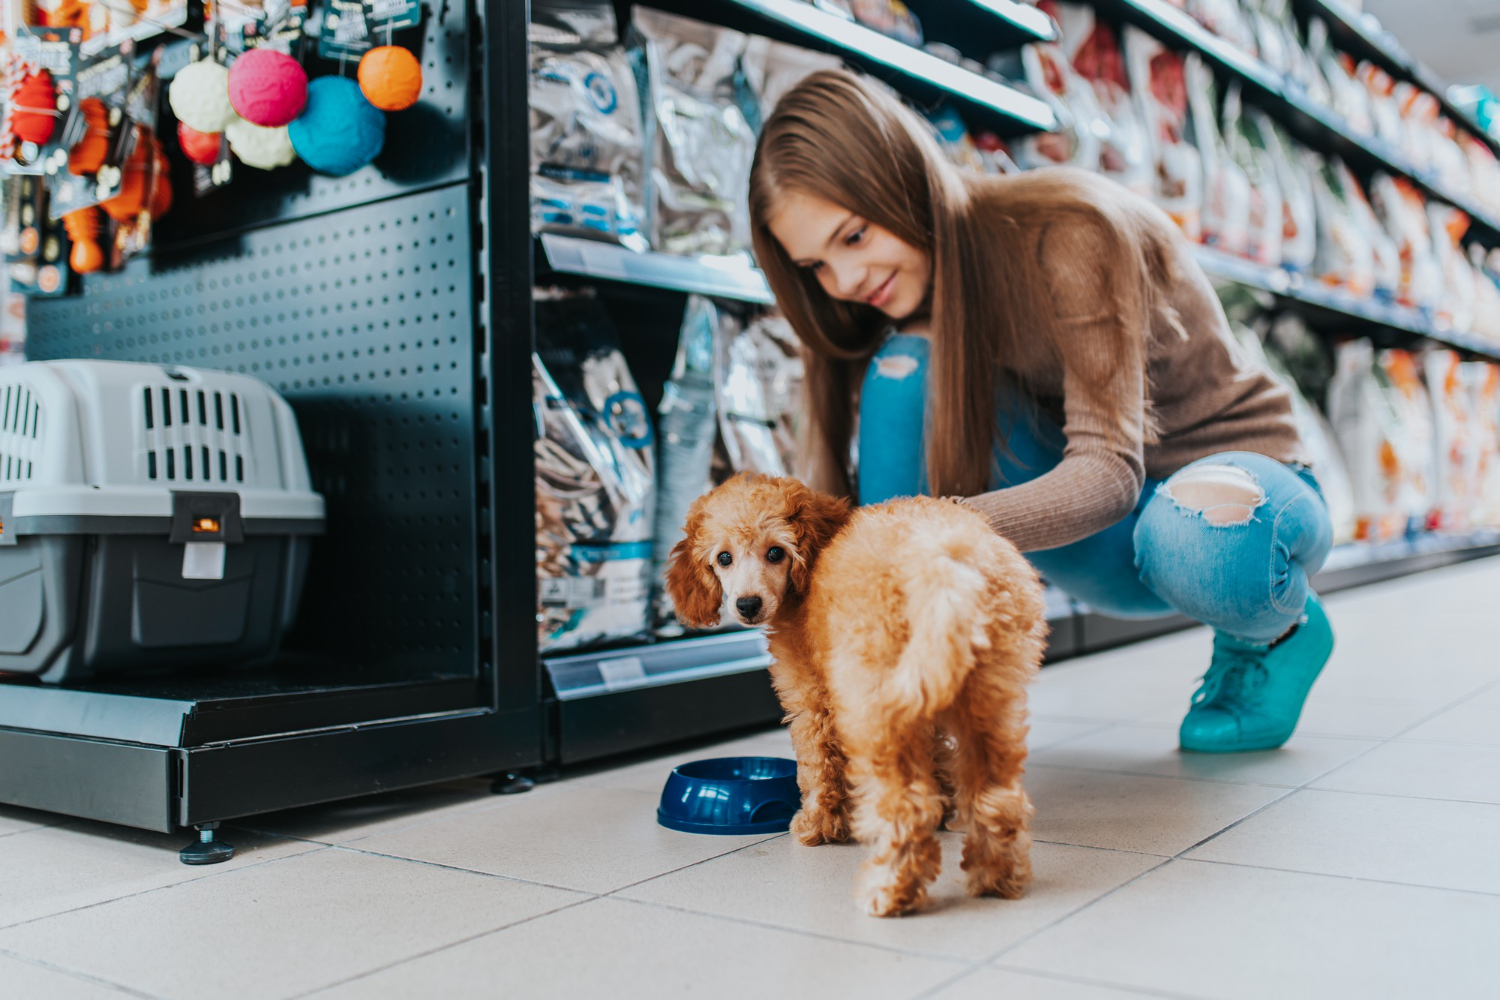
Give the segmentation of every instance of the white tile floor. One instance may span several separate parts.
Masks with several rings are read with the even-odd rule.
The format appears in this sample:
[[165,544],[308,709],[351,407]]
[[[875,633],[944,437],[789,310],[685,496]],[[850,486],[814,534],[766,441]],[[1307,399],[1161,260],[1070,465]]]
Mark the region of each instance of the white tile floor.
[[579,775],[510,798],[488,796],[486,782],[465,782],[249,820],[224,835],[240,849],[233,863],[207,870],[181,867],[175,855],[182,839],[0,808],[0,998],[61,998],[506,997],[891,998],[1093,1000],[1131,996],[1329,998],[1500,997],[1500,558],[1329,598],[1339,649],[1311,698],[1299,735],[1279,752],[1225,757],[1183,756],[1175,750],[1175,726],[1209,653],[1202,630],[1048,668],[1035,687],[1030,788],[1037,805],[1034,887],[1023,901],[970,900],[959,891],[956,835],[944,835],[947,863],[930,913],[890,922],[863,917],[849,899],[860,847],[801,848],[784,837],[712,838],[673,833],[655,825],[656,796],[671,763],[741,750],[790,754],[779,731]]

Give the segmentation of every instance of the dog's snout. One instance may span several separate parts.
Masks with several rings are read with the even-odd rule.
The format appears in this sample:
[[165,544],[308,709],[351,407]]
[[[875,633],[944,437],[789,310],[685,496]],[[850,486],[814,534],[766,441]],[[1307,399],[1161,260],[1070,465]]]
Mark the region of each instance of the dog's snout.
[[739,597],[735,602],[736,608],[742,617],[747,620],[752,620],[760,613],[763,602],[759,596]]

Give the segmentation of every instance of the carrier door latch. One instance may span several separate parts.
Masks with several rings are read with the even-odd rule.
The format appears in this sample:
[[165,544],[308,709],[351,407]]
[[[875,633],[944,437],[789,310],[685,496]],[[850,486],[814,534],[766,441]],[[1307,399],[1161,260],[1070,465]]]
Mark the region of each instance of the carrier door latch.
[[234,544],[244,543],[244,533],[240,507],[240,497],[238,493],[172,491],[173,511],[169,542],[175,544],[198,542],[224,542]]
[[17,533],[14,523],[13,513],[14,495],[13,491],[5,493],[0,493],[0,546],[15,546],[18,542]]

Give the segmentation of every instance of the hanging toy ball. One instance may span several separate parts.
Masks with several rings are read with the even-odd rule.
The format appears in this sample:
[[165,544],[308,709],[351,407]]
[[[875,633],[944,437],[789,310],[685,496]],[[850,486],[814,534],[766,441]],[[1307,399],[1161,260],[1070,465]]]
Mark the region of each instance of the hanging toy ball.
[[363,56],[358,66],[357,76],[360,89],[373,107],[386,111],[399,111],[411,107],[419,98],[422,85],[422,73],[419,61],[409,50],[399,46],[387,45],[373,48]]
[[347,175],[372,162],[384,146],[385,116],[365,99],[358,85],[346,78],[329,76],[313,80],[309,87],[306,111],[288,127],[291,142],[298,155],[316,171],[336,176]]
[[229,71],[229,99],[236,113],[251,124],[273,128],[287,125],[303,111],[308,95],[308,79],[301,65],[289,55],[267,48],[255,48],[237,57]]
[[11,116],[12,132],[22,141],[42,145],[50,140],[55,130],[56,122],[56,90],[50,71],[42,69],[25,77],[15,92]]
[[224,137],[228,142],[231,150],[245,165],[264,170],[270,170],[285,166],[293,162],[297,155],[289,138],[287,127],[269,128],[255,125],[235,116],[224,129]]
[[179,145],[187,159],[193,163],[210,167],[218,160],[222,143],[222,133],[203,133],[191,128],[185,123],[179,121],[178,128]]
[[190,64],[178,72],[170,85],[168,93],[169,103],[176,118],[196,131],[209,134],[221,132],[234,114],[228,93],[229,71],[213,60],[205,59]]
[[98,242],[99,219],[95,207],[86,207],[63,215],[62,221],[64,228],[73,244],[69,259],[70,266],[75,273],[84,274],[95,272],[103,266],[104,260],[103,251]]

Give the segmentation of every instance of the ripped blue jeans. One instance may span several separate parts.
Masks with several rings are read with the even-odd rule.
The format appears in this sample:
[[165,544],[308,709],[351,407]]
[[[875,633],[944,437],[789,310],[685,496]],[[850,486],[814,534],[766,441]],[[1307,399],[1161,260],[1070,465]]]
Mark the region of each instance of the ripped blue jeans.
[[[1179,612],[1247,642],[1267,644],[1298,622],[1309,592],[1309,580],[1328,556],[1332,534],[1328,511],[1311,472],[1249,452],[1224,452],[1195,461],[1164,480],[1148,479],[1133,512],[1115,525],[1070,545],[1026,554],[1044,578],[1097,611],[1120,618],[1151,618]],[[928,341],[920,336],[893,334],[874,356],[862,388],[858,439],[860,504],[926,492],[924,437]],[[1002,402],[1001,426],[1007,428],[1009,456],[999,456],[1000,486],[1028,482],[1055,467],[1062,458],[1065,436],[1052,420],[1022,416],[1018,399]]]

